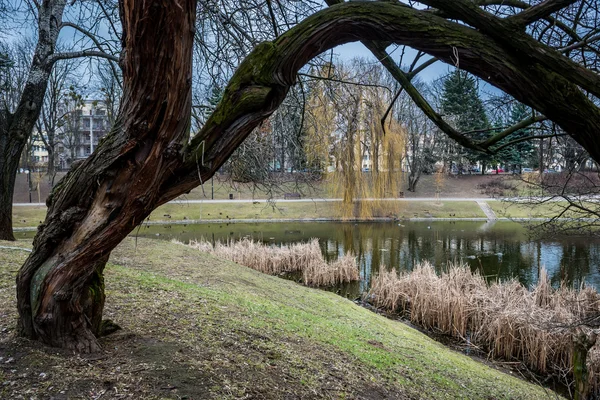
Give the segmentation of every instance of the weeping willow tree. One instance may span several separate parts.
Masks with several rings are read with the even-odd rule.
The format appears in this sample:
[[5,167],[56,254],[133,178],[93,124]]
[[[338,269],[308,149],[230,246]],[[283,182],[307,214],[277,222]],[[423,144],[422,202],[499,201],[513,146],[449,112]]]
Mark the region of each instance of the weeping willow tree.
[[[340,216],[345,219],[357,218],[366,219],[398,215],[399,203],[388,199],[397,197],[403,180],[401,164],[403,159],[405,138],[404,130],[398,122],[389,116],[382,125],[382,119],[390,102],[391,91],[383,86],[374,84],[366,86],[354,84],[368,78],[370,82],[382,80],[382,69],[376,66],[365,67],[365,62],[358,60],[353,62],[352,68],[346,69],[342,64],[334,68],[336,83],[328,82],[321,85],[320,90],[314,90],[310,101],[312,120],[316,122],[313,128],[309,128],[307,137],[311,138],[306,149],[307,154],[314,160],[330,160],[326,182],[333,197],[342,198],[338,211]],[[326,72],[331,73],[331,67]]]
[[335,85],[331,85],[327,79],[333,75],[335,66],[332,64],[328,64],[320,68],[311,70],[311,74],[322,79],[316,79],[311,81],[309,85],[309,92],[306,102],[306,113],[305,113],[303,146],[308,168],[312,171],[327,171],[331,164],[332,155],[330,151],[332,147],[335,128],[334,92],[336,89]]

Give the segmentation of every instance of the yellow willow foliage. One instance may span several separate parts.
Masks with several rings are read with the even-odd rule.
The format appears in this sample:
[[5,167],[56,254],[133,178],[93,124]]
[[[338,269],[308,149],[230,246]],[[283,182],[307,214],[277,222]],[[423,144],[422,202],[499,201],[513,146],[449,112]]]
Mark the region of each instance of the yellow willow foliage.
[[435,178],[436,194],[435,196],[438,202],[440,202],[440,194],[442,191],[444,187],[445,181],[445,175],[443,171],[442,167],[439,167],[435,174]]
[[[364,219],[395,216],[400,212],[400,202],[388,200],[398,197],[403,180],[401,167],[405,148],[405,131],[399,123],[390,117],[385,122],[385,132],[380,122],[385,110],[381,94],[374,91],[367,91],[356,98],[348,109],[346,130],[335,147],[334,154],[336,161],[335,171],[328,176],[329,186],[333,196],[344,200],[339,205],[338,213],[343,218],[348,219],[357,218]],[[364,160],[369,160],[368,167],[363,164]]]
[[[322,82],[318,82],[312,89],[308,98],[306,106],[307,112],[305,122],[305,136],[303,145],[307,160],[308,168],[312,170],[326,170],[330,163],[330,149],[332,146],[332,136],[335,130],[335,110],[333,105],[327,95],[325,86]],[[314,73],[325,78],[331,74],[331,70],[328,65]]]

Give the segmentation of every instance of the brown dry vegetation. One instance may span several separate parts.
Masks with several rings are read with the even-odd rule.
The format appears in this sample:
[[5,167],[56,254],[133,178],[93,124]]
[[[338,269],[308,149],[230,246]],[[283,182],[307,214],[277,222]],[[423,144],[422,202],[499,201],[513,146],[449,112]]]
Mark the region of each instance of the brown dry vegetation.
[[[530,291],[515,280],[488,285],[482,276],[465,265],[450,265],[447,271],[438,276],[430,263],[422,263],[411,272],[398,274],[394,271],[383,271],[373,281],[368,297],[370,302],[379,307],[408,315],[412,323],[472,343],[488,352],[491,357],[522,361],[530,368],[542,374],[555,376],[568,384],[572,381],[572,369],[573,335],[582,328],[576,328],[578,323],[600,314],[600,296],[594,288],[583,288],[576,290],[566,287],[552,288],[544,270],[540,271],[539,283]],[[589,352],[588,363],[592,387],[600,388],[600,346],[596,345]]]
[[203,252],[209,253],[215,256],[229,260],[267,274],[274,275],[296,272],[302,272],[303,283],[309,286],[331,286],[338,283],[356,281],[360,279],[356,259],[352,254],[348,253],[332,263],[328,263],[323,257],[319,246],[318,239],[313,239],[308,242],[277,246],[267,245],[247,238],[241,240],[224,243],[217,241],[214,246],[208,241],[192,241],[189,246]]

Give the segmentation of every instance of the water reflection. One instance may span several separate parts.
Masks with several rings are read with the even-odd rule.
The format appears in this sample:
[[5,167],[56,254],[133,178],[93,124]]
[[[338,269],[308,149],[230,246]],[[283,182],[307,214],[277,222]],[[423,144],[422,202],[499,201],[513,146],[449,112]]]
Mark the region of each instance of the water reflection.
[[500,221],[494,224],[468,221],[442,221],[436,222],[368,223],[314,222],[234,224],[215,224],[158,226],[142,227],[137,235],[167,239],[176,238],[182,241],[204,238],[213,241],[219,240],[224,241],[249,236],[266,243],[277,244],[304,241],[314,237],[319,239],[323,253],[327,259],[334,259],[350,250],[358,257],[362,282],[332,289],[350,297],[355,297],[368,287],[372,275],[382,268],[404,270],[410,270],[418,263],[425,260],[432,262],[438,270],[445,267],[448,262],[462,260],[491,280],[498,278],[504,280],[514,278],[526,285],[536,283],[541,265],[547,269],[553,285],[559,285],[562,280],[569,285],[579,286],[583,281],[600,288],[600,241],[587,238],[572,238],[529,240],[527,230],[517,223]]

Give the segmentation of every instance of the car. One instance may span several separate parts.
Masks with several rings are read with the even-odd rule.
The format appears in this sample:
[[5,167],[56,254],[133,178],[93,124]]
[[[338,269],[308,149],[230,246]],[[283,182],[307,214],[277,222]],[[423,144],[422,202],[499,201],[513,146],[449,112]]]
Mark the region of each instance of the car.
[[534,172],[532,168],[522,168],[521,171],[521,173],[530,173]]

